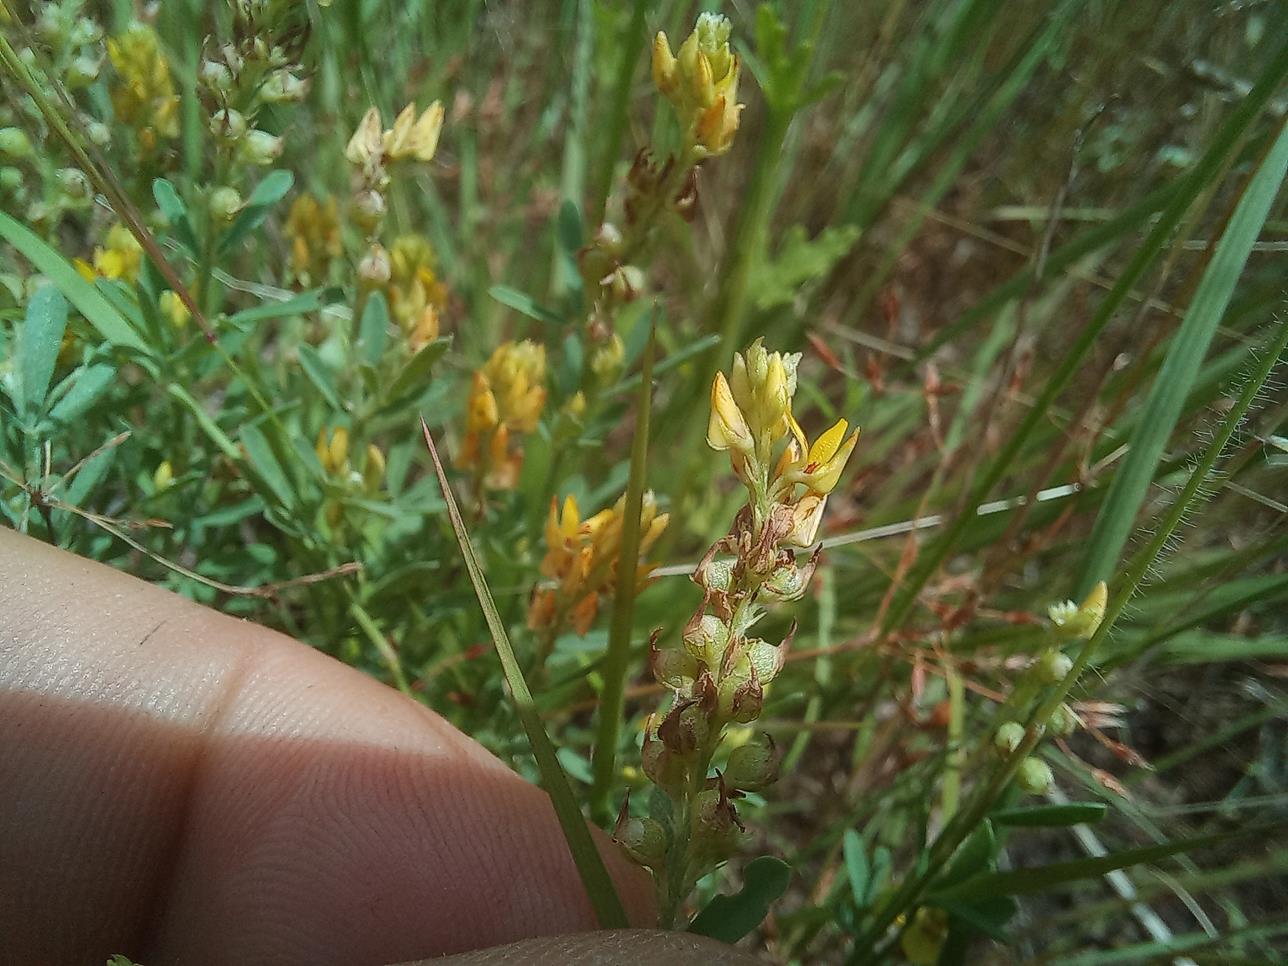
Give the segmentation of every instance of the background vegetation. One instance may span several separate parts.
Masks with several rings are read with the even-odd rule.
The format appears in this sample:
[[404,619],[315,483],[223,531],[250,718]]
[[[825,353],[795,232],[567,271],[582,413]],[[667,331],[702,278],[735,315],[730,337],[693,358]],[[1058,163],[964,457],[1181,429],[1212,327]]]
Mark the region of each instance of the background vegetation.
[[[683,2],[441,3],[263,4],[259,22],[219,3],[8,3],[0,140],[0,506],[8,525],[291,634],[413,695],[534,778],[539,772],[499,669],[416,419],[422,414],[445,457],[481,567],[578,801],[590,801],[597,700],[618,672],[604,659],[614,595],[609,581],[583,634],[569,623],[551,641],[527,627],[551,500],[573,496],[583,516],[614,504],[627,486],[649,327],[657,334],[645,480],[670,522],[648,552],[662,566],[634,601],[616,767],[595,814],[648,784],[638,768],[641,721],[661,700],[645,666],[651,630],[674,637],[701,597],[687,576],[743,500],[724,458],[704,445],[710,377],[758,335],[774,350],[803,352],[794,414],[812,437],[841,416],[864,432],[823,524],[825,550],[808,595],[767,618],[781,638],[793,618],[800,628],[758,723],[781,752],[781,781],[739,804],[749,830],[730,865],[701,883],[691,910],[749,880],[742,906],[709,913],[705,929],[734,939],[778,872],[747,873],[753,855],[780,855],[793,869],[787,890],[749,941],[769,961],[1227,962],[1272,960],[1288,951],[1288,852],[1281,832],[1288,801],[1286,399],[1271,369],[1283,345],[1288,13],[1274,2],[929,2],[729,4],[746,108],[731,151],[700,166],[691,221],[660,215],[645,258],[647,289],[613,316],[618,343],[594,329],[577,257],[601,220],[622,221],[623,180],[639,147],[675,148],[680,136],[647,71],[653,32],[684,38],[698,9]],[[1059,694],[1036,686],[1029,664],[1050,647],[1047,605],[1084,596],[1100,578],[1110,584],[1110,617],[1066,682],[1077,730],[1025,746],[1055,773],[1044,798],[1022,798],[990,751],[998,724]],[[510,441],[515,477],[495,488],[464,464],[472,378],[505,340],[544,346],[539,417]],[[380,239],[394,255],[387,279],[373,266],[345,145],[371,105],[390,123],[407,102],[446,108],[437,156],[392,178]],[[232,95],[261,138],[222,129],[202,64],[273,29],[268,45],[307,88],[276,100],[255,83]],[[121,227],[126,199],[177,277],[167,278]],[[174,293],[190,290],[210,335]],[[130,30],[151,26],[159,55]]]

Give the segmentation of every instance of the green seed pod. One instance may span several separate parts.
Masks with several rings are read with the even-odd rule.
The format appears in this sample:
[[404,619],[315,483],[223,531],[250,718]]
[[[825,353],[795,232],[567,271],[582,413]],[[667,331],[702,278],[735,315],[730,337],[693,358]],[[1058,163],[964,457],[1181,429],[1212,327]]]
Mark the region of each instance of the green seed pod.
[[1000,756],[1004,757],[1010,755],[1019,747],[1025,736],[1025,728],[1017,722],[1009,721],[1000,726],[994,736],[994,747]]
[[620,821],[614,832],[614,838],[636,862],[651,868],[658,867],[664,862],[667,848],[667,835],[661,824],[650,818],[626,818]]
[[734,749],[730,755],[724,774],[724,779],[730,787],[748,791],[757,791],[767,787],[778,780],[778,762],[773,741],[767,733],[759,741],[751,742]]
[[1016,777],[1017,782],[1022,790],[1029,794],[1037,795],[1044,794],[1050,791],[1054,784],[1054,778],[1050,767],[1042,760],[1035,758],[1026,758],[1021,764]]

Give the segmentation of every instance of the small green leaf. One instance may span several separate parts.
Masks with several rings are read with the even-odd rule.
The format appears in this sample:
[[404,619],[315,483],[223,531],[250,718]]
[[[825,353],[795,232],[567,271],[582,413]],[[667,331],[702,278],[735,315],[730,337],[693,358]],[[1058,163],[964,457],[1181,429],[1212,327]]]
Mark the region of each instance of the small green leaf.
[[755,929],[764,919],[772,903],[783,895],[790,881],[791,869],[786,862],[772,856],[763,856],[749,862],[744,872],[744,885],[736,895],[716,895],[690,924],[688,931],[728,943],[735,942]]
[[116,381],[117,371],[113,365],[97,364],[83,369],[73,376],[74,381],[70,389],[54,406],[50,414],[50,418],[65,425],[71,423],[85,413]]
[[315,349],[307,344],[301,344],[297,350],[302,369],[308,378],[318,390],[333,411],[339,412],[342,408],[332,374]]
[[861,232],[857,226],[849,225],[834,226],[825,229],[812,239],[807,237],[803,226],[795,225],[788,229],[773,259],[763,266],[749,282],[751,299],[758,309],[765,311],[792,303],[797,297],[801,286],[826,275],[853,247]]
[[858,832],[853,829],[847,829],[844,834],[842,843],[845,866],[855,908],[861,910],[865,908],[868,901],[871,882],[871,869],[868,859],[866,846]]
[[450,338],[443,337],[423,346],[402,368],[394,379],[385,398],[385,405],[400,401],[405,395],[418,394],[428,387],[431,380],[431,369],[434,363],[444,355],[450,343]]
[[215,422],[202,404],[195,399],[182,387],[177,384],[170,384],[166,391],[192,413],[199,426],[224,455],[239,462],[243,455],[237,446]]
[[245,205],[219,243],[219,251],[226,251],[260,227],[266,219],[272,207],[284,197],[293,185],[294,177],[290,171],[281,170],[270,173],[260,182],[247,200]]
[[195,233],[189,220],[186,206],[171,182],[163,178],[158,178],[153,181],[153,195],[162,214],[180,242],[194,255],[198,250]]
[[530,318],[546,324],[562,326],[566,321],[552,310],[540,304],[531,296],[521,291],[508,286],[498,284],[491,287],[488,291],[490,296],[498,302]]
[[1008,809],[992,813],[990,818],[995,824],[1013,827],[1062,827],[1101,821],[1107,812],[1107,807],[1104,803],[1094,802],[1077,802],[1058,805],[1046,805]]
[[242,427],[239,434],[252,468],[276,498],[278,503],[285,508],[290,508],[294,502],[294,495],[290,484],[267,439],[255,425],[247,424]]
[[384,294],[378,291],[369,296],[364,307],[360,321],[358,342],[357,347],[361,358],[371,366],[376,366],[382,358],[388,343],[389,314]]
[[21,338],[20,366],[23,407],[34,419],[44,405],[66,326],[68,311],[67,300],[51,285],[44,285],[34,294],[28,303]]
[[279,302],[268,302],[236,313],[228,317],[228,322],[235,326],[241,327],[249,323],[296,315],[301,315],[318,310],[324,305],[340,301],[343,297],[342,291],[335,287],[312,289]]
[[978,826],[958,849],[935,885],[941,889],[962,881],[986,868],[996,854],[997,846],[996,838],[990,821],[986,819]]

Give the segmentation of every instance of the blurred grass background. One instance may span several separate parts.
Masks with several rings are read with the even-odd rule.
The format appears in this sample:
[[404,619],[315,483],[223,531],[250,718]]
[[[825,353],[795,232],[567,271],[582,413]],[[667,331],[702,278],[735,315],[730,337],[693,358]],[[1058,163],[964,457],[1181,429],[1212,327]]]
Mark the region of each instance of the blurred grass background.
[[[652,263],[658,350],[647,481],[671,516],[657,581],[636,601],[621,785],[638,786],[638,720],[658,699],[642,668],[650,629],[674,633],[700,597],[685,575],[739,505],[723,460],[703,445],[709,376],[754,337],[804,355],[796,416],[812,433],[843,415],[864,427],[852,471],[829,503],[824,564],[794,615],[801,629],[761,721],[785,753],[782,781],[754,806],[750,848],[786,857],[796,876],[757,940],[769,961],[841,962],[857,930],[855,854],[870,856],[869,894],[914,865],[934,826],[950,755],[949,718],[959,712],[958,735],[988,735],[998,700],[1044,641],[1045,607],[1109,579],[1162,513],[1282,321],[1288,223],[1279,180],[1263,187],[1264,226],[1232,218],[1288,117],[1288,11],[1275,2],[804,2],[779,5],[792,73],[757,41],[751,4],[725,4],[748,69],[742,125],[731,153],[702,167],[696,222],[666,222]],[[582,343],[575,258],[640,147],[676,140],[647,75],[652,32],[684,36],[698,8],[683,2],[337,2],[309,10],[301,62],[313,85],[302,106],[266,108],[259,125],[285,140],[276,168],[294,175],[246,239],[222,254],[203,298],[234,374],[191,327],[179,334],[155,323],[158,284],[94,283],[148,345],[139,355],[106,338],[78,303],[46,406],[3,411],[1,506],[10,524],[228,611],[277,626],[414,695],[532,775],[526,742],[504,693],[415,423],[420,412],[451,453],[460,443],[466,380],[504,338],[544,343],[551,368],[545,420],[526,441],[519,486],[494,495],[472,532],[501,612],[521,647],[549,499],[572,493],[587,512],[612,503],[626,486],[645,304],[623,314],[624,366],[587,421],[570,429],[558,412],[580,386]],[[1284,819],[1288,810],[1288,666],[1285,395],[1272,378],[1231,443],[1175,548],[1156,564],[1074,698],[1088,728],[1043,750],[1064,797],[1108,803],[1103,822],[1015,834],[1001,849],[1000,868],[1065,862]],[[1022,899],[1005,944],[971,947],[996,962],[1270,961],[1288,951],[1288,848],[1261,835],[1105,875],[1095,866]],[[352,313],[361,237],[345,223],[343,255],[307,287],[290,277],[286,212],[294,196],[347,199],[344,146],[364,111],[438,99],[448,115],[437,159],[391,188],[388,231],[424,234],[447,294],[434,358],[366,351]],[[103,153],[186,279],[201,272],[157,210],[151,179],[163,175],[194,213],[216,182],[195,75],[209,40],[232,29],[224,6],[181,0],[150,6],[121,1],[83,5],[113,35],[140,17],[154,22],[180,93],[181,135],[164,163],[137,167],[116,139]],[[38,157],[9,163],[23,178],[3,207],[66,259],[91,258],[112,220],[103,204],[33,219],[69,158],[7,76],[3,125],[27,130]],[[589,782],[590,724],[608,623],[559,639],[538,702],[572,779]],[[9,228],[0,255],[3,366],[16,367],[39,279]],[[318,431],[340,425],[382,450],[387,471],[377,493],[328,478],[313,451]],[[1215,240],[1241,227],[1248,256],[1220,259]],[[90,86],[76,102],[110,123],[106,88]]]

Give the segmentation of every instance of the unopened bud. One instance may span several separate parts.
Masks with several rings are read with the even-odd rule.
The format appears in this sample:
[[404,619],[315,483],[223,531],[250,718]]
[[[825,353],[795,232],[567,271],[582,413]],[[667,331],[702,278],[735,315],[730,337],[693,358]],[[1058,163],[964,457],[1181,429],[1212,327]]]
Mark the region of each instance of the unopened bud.
[[226,186],[217,187],[211,194],[208,202],[211,215],[216,219],[222,221],[230,221],[243,208],[243,202],[240,194],[236,189]]
[[1017,782],[1021,789],[1027,793],[1035,795],[1046,794],[1051,790],[1054,784],[1054,777],[1050,768],[1045,762],[1039,759],[1030,757],[1025,759],[1021,764],[1016,776]]
[[163,460],[156,468],[153,475],[153,482],[157,491],[161,491],[170,487],[173,483],[174,474],[172,465],[169,460]]
[[246,134],[248,130],[248,124],[244,116],[239,111],[229,108],[222,108],[212,115],[209,124],[210,131],[217,138],[230,142],[240,141]]
[[1009,721],[1001,725],[995,733],[993,743],[997,752],[1004,757],[1013,753],[1018,748],[1025,738],[1025,728],[1017,722]]
[[267,132],[256,129],[248,132],[239,145],[239,154],[247,163],[258,166],[263,166],[273,163],[282,153],[284,144],[282,138],[272,135]]
[[57,174],[59,186],[64,194],[69,198],[75,200],[83,200],[89,198],[91,194],[91,188],[89,180],[81,170],[69,167],[60,169]]
[[384,218],[387,210],[384,196],[378,191],[368,188],[358,193],[353,199],[353,213],[355,222],[365,231],[369,234],[374,234]]
[[1038,676],[1045,684],[1057,684],[1063,681],[1071,671],[1074,663],[1070,657],[1057,649],[1053,648],[1044,653],[1039,659],[1035,665]]
[[1072,734],[1077,728],[1079,724],[1078,717],[1068,704],[1062,704],[1053,711],[1048,723],[1048,730],[1053,734],[1059,737],[1066,737]]
[[231,91],[233,87],[233,76],[227,65],[218,61],[208,60],[202,63],[199,69],[199,81],[212,91],[223,93]]
[[31,142],[23,130],[13,127],[0,128],[0,155],[17,160],[23,160],[31,157],[33,153]]
[[375,244],[359,263],[357,272],[360,283],[369,287],[381,287],[389,283],[391,275],[391,266],[389,254],[382,246]]
[[89,120],[85,126],[86,131],[89,138],[92,143],[100,147],[105,146],[110,143],[111,137],[110,129],[107,125],[100,121],[94,120]]
[[382,450],[373,443],[369,443],[366,450],[366,459],[362,475],[362,484],[365,491],[372,494],[378,491],[384,480],[386,465],[386,461]]
[[68,66],[65,79],[68,87],[75,89],[87,86],[92,83],[98,78],[101,68],[101,61],[91,57],[82,55],[74,58]]
[[1058,636],[1067,639],[1089,639],[1095,634],[1103,620],[1107,604],[1107,587],[1104,581],[1100,581],[1092,590],[1080,605],[1075,605],[1071,600],[1050,606],[1048,613]]
[[307,91],[307,83],[287,70],[278,70],[271,74],[261,89],[260,95],[263,100],[270,103],[284,103],[302,101]]

